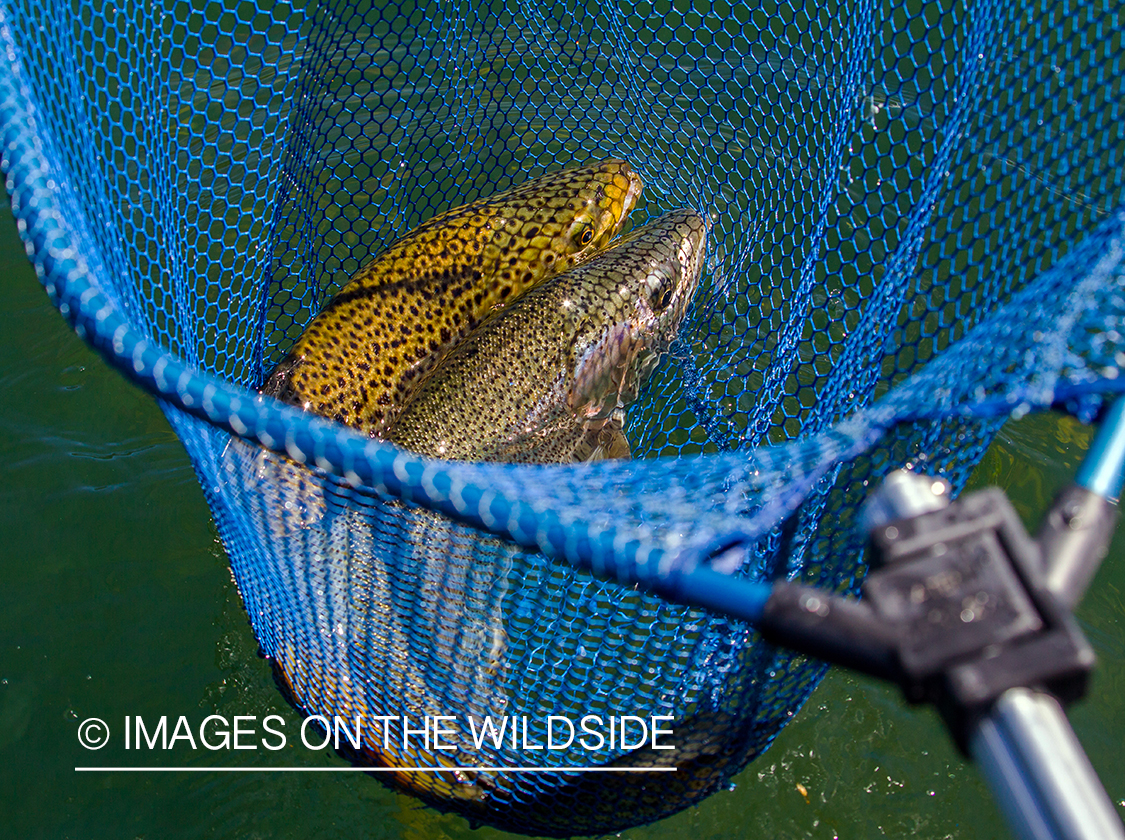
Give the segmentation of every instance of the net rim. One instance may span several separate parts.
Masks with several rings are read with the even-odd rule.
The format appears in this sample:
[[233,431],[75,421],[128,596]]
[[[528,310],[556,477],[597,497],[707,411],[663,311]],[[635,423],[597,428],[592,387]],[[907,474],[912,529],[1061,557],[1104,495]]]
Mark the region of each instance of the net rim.
[[[564,518],[544,504],[531,504],[486,485],[488,475],[550,473],[587,469],[588,465],[482,465],[426,459],[322,417],[317,417],[194,368],[136,330],[97,282],[98,271],[82,257],[82,231],[72,232],[63,210],[68,194],[65,175],[52,170],[48,136],[38,129],[40,121],[6,9],[0,4],[0,46],[5,58],[0,69],[0,126],[6,184],[22,239],[49,297],[78,335],[136,384],[167,403],[228,432],[319,471],[339,477],[349,485],[418,504],[502,536],[518,544],[628,584],[645,583],[659,588],[737,544],[757,538],[764,530],[753,524],[702,533],[680,546],[646,538],[642,532],[591,525]],[[794,491],[753,518],[759,524],[790,512],[833,467],[867,449],[897,423],[953,417],[976,419],[1010,414],[1022,405],[1010,395],[917,413],[892,398],[905,382],[874,403],[816,434],[839,440],[814,467],[782,454],[772,461],[790,466]],[[630,468],[658,473],[672,462],[706,463],[709,475],[745,468],[759,450],[654,457],[633,463]],[[1025,406],[1041,409],[1078,396],[1125,391],[1125,377],[1062,385],[1044,397],[1042,391],[1019,395]],[[1106,222],[1125,227],[1125,205]],[[769,449],[782,450],[799,439]],[[1049,271],[1064,270],[1066,260]]]

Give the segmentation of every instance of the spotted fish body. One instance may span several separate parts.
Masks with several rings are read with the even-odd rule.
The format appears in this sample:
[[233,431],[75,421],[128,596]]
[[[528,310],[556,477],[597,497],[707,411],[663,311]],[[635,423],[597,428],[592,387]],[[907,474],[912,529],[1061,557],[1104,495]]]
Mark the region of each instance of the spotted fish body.
[[566,270],[605,247],[618,232],[641,192],[642,182],[625,161],[612,159],[545,175],[506,192],[447,211],[410,232],[376,260],[361,268],[315,319],[263,387],[263,393],[378,436],[421,377],[451,347],[494,310],[545,279]]
[[443,358],[405,404],[385,437],[419,454],[447,459],[539,463],[558,463],[628,455],[628,447],[621,432],[622,409],[631,401],[658,354],[666,349],[679,326],[701,275],[706,233],[704,218],[690,209],[672,212],[579,266],[531,290],[481,324]]

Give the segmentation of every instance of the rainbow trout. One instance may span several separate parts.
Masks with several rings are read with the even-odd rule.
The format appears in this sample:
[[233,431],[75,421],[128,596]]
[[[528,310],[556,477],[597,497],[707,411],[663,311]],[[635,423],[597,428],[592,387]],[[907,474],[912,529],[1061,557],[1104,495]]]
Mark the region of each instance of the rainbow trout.
[[626,161],[611,159],[546,175],[505,192],[441,213],[407,234],[374,261],[361,268],[314,319],[290,353],[269,377],[261,392],[377,436],[418,381],[439,358],[491,312],[516,298],[520,293],[605,248],[621,228],[643,185]]
[[702,271],[706,234],[704,218],[692,210],[680,210],[668,214],[568,272],[534,288],[488,319],[457,344],[420,384],[386,432],[386,438],[416,453],[446,459],[538,463],[561,463],[629,455],[622,431],[622,408],[635,398],[642,382],[679,327]]

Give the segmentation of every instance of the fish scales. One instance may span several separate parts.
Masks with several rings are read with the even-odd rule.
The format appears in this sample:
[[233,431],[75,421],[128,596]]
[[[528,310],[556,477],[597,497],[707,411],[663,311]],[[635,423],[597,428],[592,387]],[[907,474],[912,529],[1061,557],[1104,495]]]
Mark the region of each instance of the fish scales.
[[386,438],[419,454],[447,459],[540,463],[556,463],[628,455],[622,431],[622,408],[635,398],[640,385],[659,353],[668,348],[700,279],[707,230],[703,218],[691,209],[671,212],[570,271],[532,289],[480,325],[446,355],[418,387],[386,432]]
[[642,190],[642,183],[626,161],[611,159],[535,178],[505,192],[445,212],[417,227],[356,273],[308,327],[290,353],[271,374],[261,392],[377,436],[418,381],[444,353],[491,312],[533,286],[605,248],[620,229]]

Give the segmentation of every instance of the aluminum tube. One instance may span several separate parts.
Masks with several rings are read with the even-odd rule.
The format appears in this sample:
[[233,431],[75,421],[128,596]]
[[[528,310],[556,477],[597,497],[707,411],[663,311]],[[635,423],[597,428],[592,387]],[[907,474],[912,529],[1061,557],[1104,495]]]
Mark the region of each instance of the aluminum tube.
[[1022,840],[1125,840],[1125,829],[1057,701],[1049,695],[1024,688],[1014,688],[1002,695],[989,715],[976,726],[970,737],[970,753],[980,767],[1015,835]]

